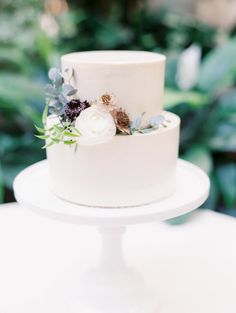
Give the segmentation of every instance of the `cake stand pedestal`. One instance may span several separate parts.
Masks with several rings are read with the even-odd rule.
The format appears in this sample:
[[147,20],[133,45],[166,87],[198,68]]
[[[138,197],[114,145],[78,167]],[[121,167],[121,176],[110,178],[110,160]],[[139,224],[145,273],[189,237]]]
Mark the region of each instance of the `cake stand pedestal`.
[[186,161],[178,160],[177,169],[177,187],[175,193],[169,197],[161,201],[142,206],[110,209],[106,208],[87,207],[74,204],[61,200],[50,191],[48,164],[46,160],[30,166],[19,174],[14,181],[14,190],[17,201],[23,206],[45,216],[68,223],[94,225],[98,227],[102,240],[102,251],[100,263],[97,267],[86,272],[79,279],[75,286],[67,285],[66,296],[68,304],[68,313],[160,313],[160,302],[154,290],[149,290],[141,274],[132,266],[125,263],[122,247],[122,239],[127,226],[133,224],[149,223],[156,221],[161,221],[187,213],[197,208],[208,198],[210,184],[207,175],[197,167]]

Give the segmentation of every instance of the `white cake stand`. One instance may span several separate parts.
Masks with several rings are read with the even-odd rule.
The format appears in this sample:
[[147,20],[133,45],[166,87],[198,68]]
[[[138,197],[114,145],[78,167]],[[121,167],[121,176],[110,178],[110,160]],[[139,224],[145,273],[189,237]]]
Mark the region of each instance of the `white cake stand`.
[[177,169],[177,185],[176,192],[165,200],[147,205],[137,207],[117,208],[112,209],[81,206],[64,201],[55,196],[50,190],[49,183],[49,174],[47,160],[35,164],[22,171],[16,178],[14,182],[15,197],[20,204],[42,215],[65,222],[77,224],[96,225],[99,229],[102,239],[102,259],[98,267],[87,272],[79,279],[75,288],[67,287],[68,313],[155,313],[160,312],[160,308],[158,298],[154,290],[150,291],[145,284],[141,274],[131,266],[126,265],[122,249],[122,238],[127,225],[161,221],[182,215],[199,207],[208,197],[210,184],[208,176],[196,166],[183,160],[178,160]]

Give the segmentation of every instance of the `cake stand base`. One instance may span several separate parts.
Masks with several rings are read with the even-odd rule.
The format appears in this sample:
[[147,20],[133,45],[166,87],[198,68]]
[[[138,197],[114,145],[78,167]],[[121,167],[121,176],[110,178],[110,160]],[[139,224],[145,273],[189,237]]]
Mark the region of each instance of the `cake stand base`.
[[66,291],[67,297],[67,303],[69,303],[70,313],[130,313],[157,313],[159,307],[157,295],[147,287],[141,274],[134,268],[127,265],[123,257],[122,244],[122,239],[125,229],[121,227],[113,227],[111,228],[100,228],[99,231],[103,242],[102,249],[102,257],[99,265],[95,268],[89,270],[75,280],[75,284]]
[[97,225],[102,239],[102,255],[100,263],[97,267],[88,271],[81,277],[77,277],[75,272],[76,281],[74,285],[67,286],[64,295],[67,299],[68,307],[68,313],[160,313],[160,307],[157,295],[146,286],[145,281],[140,273],[130,265],[126,265],[122,248],[122,239],[127,225],[145,223],[176,217],[191,211],[201,205],[207,199],[210,184],[207,175],[194,165],[185,161],[179,160],[177,167],[177,185],[176,192],[170,197],[162,201],[139,207],[106,209],[81,206],[69,203],[58,198],[50,192],[48,165],[46,161],[39,162],[23,171],[17,176],[14,182],[15,197],[20,204],[42,215],[65,222],[78,224]]

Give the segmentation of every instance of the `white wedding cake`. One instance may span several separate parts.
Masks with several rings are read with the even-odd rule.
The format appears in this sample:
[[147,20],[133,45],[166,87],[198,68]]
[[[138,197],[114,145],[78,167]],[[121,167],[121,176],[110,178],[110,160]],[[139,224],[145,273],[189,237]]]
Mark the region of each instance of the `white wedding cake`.
[[44,134],[41,138],[46,139],[47,158],[49,165],[52,191],[60,198],[81,205],[112,208],[117,207],[137,206],[157,201],[169,196],[175,191],[176,179],[176,166],[178,155],[180,118],[174,114],[163,111],[164,74],[165,70],[165,56],[155,53],[139,51],[93,51],[67,54],[61,58],[61,71],[54,69],[49,70],[50,84],[46,86],[47,104],[44,114]]

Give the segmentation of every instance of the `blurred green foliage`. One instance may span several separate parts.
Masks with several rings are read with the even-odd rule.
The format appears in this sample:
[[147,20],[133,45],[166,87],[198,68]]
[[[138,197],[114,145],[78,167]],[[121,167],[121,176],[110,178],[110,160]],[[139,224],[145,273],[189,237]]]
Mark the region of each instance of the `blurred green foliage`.
[[[165,53],[168,58],[166,74],[165,106],[169,110],[178,114],[182,120],[182,126],[180,150],[180,156],[202,167],[209,175],[212,183],[211,194],[205,206],[232,215],[236,215],[236,80],[236,39],[235,32],[225,33],[205,24],[201,23],[191,16],[182,16],[166,10],[149,11],[141,1],[81,1],[79,7],[77,1],[69,1],[69,11],[66,7],[53,13],[53,6],[46,9],[50,11],[49,20],[57,30],[51,35],[41,24],[42,16],[45,16],[45,7],[41,2],[34,0],[3,0],[0,4],[0,202],[12,200],[11,186],[13,178],[22,168],[45,157],[44,152],[40,149],[41,143],[34,136],[34,124],[39,123],[42,110],[44,105],[42,87],[46,80],[47,69],[53,65],[58,65],[61,54],[73,51],[100,49],[132,49],[156,51]],[[176,84],[176,74],[180,53],[193,43],[198,44],[202,50],[202,59],[198,81],[191,90],[183,91]]]

